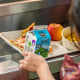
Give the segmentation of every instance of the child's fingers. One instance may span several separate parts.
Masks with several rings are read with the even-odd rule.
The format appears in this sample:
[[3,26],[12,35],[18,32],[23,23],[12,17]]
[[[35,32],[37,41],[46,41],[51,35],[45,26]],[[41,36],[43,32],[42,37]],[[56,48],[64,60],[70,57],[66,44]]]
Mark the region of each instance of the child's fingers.
[[20,64],[24,64],[24,60],[20,60],[19,62]]
[[24,56],[28,56],[29,53],[27,52],[23,52],[22,55]]

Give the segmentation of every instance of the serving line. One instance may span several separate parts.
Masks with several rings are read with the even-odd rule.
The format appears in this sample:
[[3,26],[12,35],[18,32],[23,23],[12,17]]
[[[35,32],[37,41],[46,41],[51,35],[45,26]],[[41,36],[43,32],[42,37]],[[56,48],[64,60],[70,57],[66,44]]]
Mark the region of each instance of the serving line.
[[[23,59],[23,58],[20,53],[18,53],[18,51],[15,50],[16,50],[10,47],[5,41],[0,38],[0,46],[2,46],[2,48],[0,49],[0,56],[2,56],[2,55],[11,55],[13,59],[12,60],[18,63],[19,62],[19,60]],[[63,58],[61,58],[61,56],[58,56],[54,58],[50,58],[46,60],[47,60],[51,71],[51,73],[56,73],[59,72],[62,64]],[[29,79],[35,79],[35,78],[38,78],[38,75],[36,73],[33,73],[33,72],[29,72]],[[76,62],[80,62],[80,56],[73,57]],[[71,56],[74,56],[79,54],[79,52],[78,53],[75,52],[75,54],[74,55],[72,54]],[[63,54],[62,57],[64,56]],[[71,55],[69,54],[69,55]],[[52,60],[54,60],[52,61]],[[2,49],[3,48],[3,49]]]
[[[47,63],[49,64],[49,67],[50,67],[51,73],[55,73],[60,71],[60,68],[62,64],[62,62],[64,58],[64,54],[58,56],[56,56],[55,57],[53,56],[53,57],[46,58]],[[70,54],[69,54],[72,58],[74,58],[76,62],[80,62],[80,51],[76,51],[76,52],[70,52]],[[10,48],[9,50],[9,53],[11,53],[11,55],[13,55],[12,50],[14,50],[13,48],[11,49],[12,48],[6,44],[4,39],[6,38],[2,36],[2,33],[0,33],[1,36],[1,39],[3,39],[2,41],[2,43],[5,43],[5,44],[3,44],[3,46],[5,45],[7,45],[5,48],[3,47],[4,48],[3,53],[6,52],[7,50],[5,50],[5,49],[8,49],[7,46]],[[29,79],[34,79],[38,77],[38,75],[36,73],[33,73],[33,72],[29,72]],[[16,58],[16,55],[19,56],[21,52],[22,53],[22,52],[15,49],[15,51],[18,51],[17,54],[15,55]],[[16,59],[16,61],[19,61],[20,59],[23,59],[23,58],[18,58],[18,59]],[[4,32],[5,34],[10,33],[8,32],[6,33],[6,32]],[[9,42],[9,40],[6,39]],[[12,31],[10,31],[11,33]],[[16,38],[17,38],[18,36]],[[18,53],[18,52],[20,52]],[[66,54],[67,52],[65,54]],[[19,63],[17,62],[17,63]],[[8,34],[9,35],[9,34]],[[14,34],[15,35],[15,34]],[[9,37],[9,36],[8,36]],[[15,36],[14,36],[15,37]],[[10,44],[10,43],[9,43]],[[11,50],[10,50],[11,49]],[[14,51],[13,51],[14,52]],[[1,54],[2,54],[2,53]]]
[[[9,32],[3,32],[1,33],[1,37],[7,44],[19,52],[18,52],[22,54],[22,51],[14,45],[12,45],[9,41],[9,40],[13,39],[12,40],[15,40],[18,39],[20,37],[22,30],[18,30],[18,31],[9,31]],[[53,58],[57,56],[58,56],[63,54],[69,53],[69,51],[61,45],[59,43],[56,42],[51,42],[52,48],[53,48],[53,52],[52,53],[49,53],[49,56],[44,59],[50,59],[52,56]],[[58,48],[58,51],[57,51]],[[8,35],[10,35],[8,36]],[[13,34],[14,34],[14,35]],[[13,36],[12,35],[13,35]]]

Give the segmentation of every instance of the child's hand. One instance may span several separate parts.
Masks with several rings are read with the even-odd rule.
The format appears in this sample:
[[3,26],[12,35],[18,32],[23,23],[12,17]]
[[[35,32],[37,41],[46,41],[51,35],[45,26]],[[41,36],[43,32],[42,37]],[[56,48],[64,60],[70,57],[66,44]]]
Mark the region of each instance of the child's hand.
[[47,67],[48,69],[48,65],[43,57],[35,54],[34,53],[24,52],[23,55],[25,56],[24,60],[20,60],[20,68],[22,68],[28,71],[37,72],[40,70],[45,70],[43,69]]

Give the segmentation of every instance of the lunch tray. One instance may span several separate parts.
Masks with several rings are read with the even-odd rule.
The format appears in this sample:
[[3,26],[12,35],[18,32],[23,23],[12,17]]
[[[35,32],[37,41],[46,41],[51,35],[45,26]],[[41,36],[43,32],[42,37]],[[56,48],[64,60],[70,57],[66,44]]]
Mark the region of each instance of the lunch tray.
[[[51,44],[53,47],[53,52],[52,53],[48,53],[48,57],[45,58],[48,59],[54,57],[58,57],[62,55],[63,56],[65,56],[63,55],[67,53],[68,54],[72,52],[73,52],[75,51],[70,51],[66,49],[66,48],[61,45],[62,44],[58,42],[60,41],[56,42],[58,41],[52,41]],[[20,36],[22,32],[22,30],[16,30],[16,31],[2,32],[0,35],[3,40],[9,45],[13,48],[18,51],[22,54],[22,51],[18,48],[10,43],[9,40],[14,40],[20,37]]]

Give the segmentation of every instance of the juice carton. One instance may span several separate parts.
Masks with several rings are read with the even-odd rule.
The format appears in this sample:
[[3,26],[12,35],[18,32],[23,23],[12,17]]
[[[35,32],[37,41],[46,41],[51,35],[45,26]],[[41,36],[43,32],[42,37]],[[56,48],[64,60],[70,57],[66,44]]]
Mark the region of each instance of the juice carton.
[[26,37],[24,49],[24,51],[32,52],[36,54],[41,55],[44,57],[47,57],[48,55],[49,48],[51,39],[51,37],[48,31],[46,30],[35,30],[27,32]]

